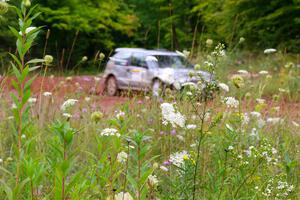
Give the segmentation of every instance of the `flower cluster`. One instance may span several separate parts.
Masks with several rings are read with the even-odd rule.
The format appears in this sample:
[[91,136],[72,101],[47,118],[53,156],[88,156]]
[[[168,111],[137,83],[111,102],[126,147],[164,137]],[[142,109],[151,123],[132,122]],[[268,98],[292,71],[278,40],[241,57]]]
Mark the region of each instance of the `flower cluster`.
[[150,175],[149,174],[148,179],[150,186],[155,187],[158,185],[159,181],[156,175]]
[[233,97],[225,97],[224,100],[225,105],[226,104],[228,108],[237,108],[239,105],[239,101],[237,100]]
[[179,112],[178,111],[176,112],[174,107],[173,104],[168,103],[164,103],[159,107],[161,107],[163,120],[163,124],[166,125],[169,123],[175,128],[178,126],[183,128],[185,125],[185,116],[183,115]]
[[114,198],[114,200],[133,200],[133,197],[129,194],[131,193],[125,192],[121,192],[117,194],[116,194]]
[[120,137],[120,133],[118,132],[119,131],[113,128],[106,128],[102,130],[100,135],[103,136],[115,136]]
[[223,90],[226,92],[229,92],[229,86],[227,84],[223,83],[219,83],[218,86]]
[[69,108],[75,105],[76,102],[77,104],[78,100],[74,99],[69,99],[65,101],[61,106],[61,110],[64,111],[65,111]]
[[174,153],[170,155],[169,161],[174,165],[178,167],[183,167],[184,165],[185,160],[189,159],[190,155],[187,153],[188,152],[184,150],[184,151]]
[[118,153],[117,157],[117,161],[120,163],[125,163],[127,161],[128,155],[126,152],[122,151],[119,153]]
[[277,177],[269,179],[266,186],[262,192],[262,195],[267,199],[271,199],[272,196],[275,200],[285,200],[294,190],[294,185],[290,185],[288,182],[281,180],[281,178],[280,177],[277,181],[276,178]]

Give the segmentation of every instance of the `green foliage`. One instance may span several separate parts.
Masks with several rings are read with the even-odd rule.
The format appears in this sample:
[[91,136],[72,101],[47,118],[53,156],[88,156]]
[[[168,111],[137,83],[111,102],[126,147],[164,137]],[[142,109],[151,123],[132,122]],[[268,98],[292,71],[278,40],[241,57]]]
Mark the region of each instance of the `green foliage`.
[[[43,25],[42,37],[38,38],[38,43],[31,53],[37,57],[43,57],[43,51],[56,56],[56,65],[62,68],[67,65],[72,69],[81,62],[83,55],[93,59],[99,51],[109,55],[114,48],[122,46],[135,46],[149,48],[162,48],[174,50],[185,49],[192,49],[192,54],[205,50],[205,42],[209,37],[215,41],[221,41],[230,49],[234,49],[242,36],[246,41],[238,47],[254,51],[261,51],[267,48],[277,48],[283,51],[295,53],[300,53],[299,45],[300,5],[299,0],[274,0],[270,2],[262,0],[247,1],[243,0],[182,0],[178,1],[172,0],[102,0],[98,1],[90,0],[67,0],[63,1],[53,0],[41,1],[37,0],[32,3],[38,4],[38,10],[43,13],[37,17],[36,25]],[[9,9],[0,19],[0,36],[1,42],[0,51],[4,52],[8,50],[13,53],[13,36],[8,27],[17,27],[13,9]],[[95,62],[88,62],[81,66],[90,66],[97,68]],[[18,0],[11,0],[10,4],[18,5]]]

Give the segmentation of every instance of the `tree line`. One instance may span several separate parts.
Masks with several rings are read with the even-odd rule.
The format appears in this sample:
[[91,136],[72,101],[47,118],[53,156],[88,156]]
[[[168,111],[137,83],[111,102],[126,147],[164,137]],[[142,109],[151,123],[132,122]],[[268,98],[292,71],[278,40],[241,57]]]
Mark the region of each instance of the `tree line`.
[[[32,0],[32,4],[38,4],[38,10],[42,13],[37,20],[37,26],[44,25],[43,33],[31,53],[40,56],[45,53],[50,54],[58,58],[63,58],[66,64],[69,58],[73,64],[85,56],[92,57],[101,52],[109,55],[112,49],[124,46],[179,50],[187,49],[193,52],[201,51],[205,45],[207,39],[226,44],[226,48],[235,48],[238,43],[243,41],[239,48],[252,51],[260,51],[265,48],[278,48],[285,52],[300,53],[300,0],[62,0]],[[17,27],[16,15],[12,8],[0,18],[0,51],[14,51],[14,39],[7,26]],[[17,4],[20,0],[10,0],[10,4]]]

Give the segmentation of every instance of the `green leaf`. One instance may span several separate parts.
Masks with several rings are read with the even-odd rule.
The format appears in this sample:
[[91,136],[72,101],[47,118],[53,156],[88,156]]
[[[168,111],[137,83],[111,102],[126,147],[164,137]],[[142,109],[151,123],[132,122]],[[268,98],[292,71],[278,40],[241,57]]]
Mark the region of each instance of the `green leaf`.
[[138,185],[134,178],[132,177],[130,173],[128,173],[127,176],[127,178],[131,185],[137,190],[138,190]]
[[2,184],[4,188],[4,190],[6,194],[8,200],[13,200],[14,199],[13,196],[13,192],[11,188],[6,184],[7,183],[2,180],[0,180],[0,181]]
[[9,54],[14,60],[18,65],[20,69],[22,66],[22,65],[18,58],[13,54],[9,53]]
[[36,70],[42,67],[41,65],[38,66],[30,67],[30,70],[29,71],[31,72]]
[[29,61],[25,64],[28,65],[29,64],[42,63],[46,60],[43,59],[33,59]]
[[19,94],[20,92],[20,87],[18,83],[13,79],[11,81],[12,86],[18,91]]
[[23,181],[19,183],[17,187],[15,187],[13,191],[14,197],[14,198],[12,199],[17,200],[19,199],[19,195],[22,194],[21,191],[23,188],[30,180],[31,179],[27,178],[23,180]]
[[35,75],[35,76],[28,80],[24,85],[24,89],[25,91],[29,89],[30,89],[30,87],[33,81],[36,79],[37,75]]
[[10,26],[9,27],[9,28],[14,35],[17,39],[22,40],[22,37],[16,29]]
[[21,76],[21,82],[23,82],[26,78],[29,72],[29,68],[27,65],[23,70]]

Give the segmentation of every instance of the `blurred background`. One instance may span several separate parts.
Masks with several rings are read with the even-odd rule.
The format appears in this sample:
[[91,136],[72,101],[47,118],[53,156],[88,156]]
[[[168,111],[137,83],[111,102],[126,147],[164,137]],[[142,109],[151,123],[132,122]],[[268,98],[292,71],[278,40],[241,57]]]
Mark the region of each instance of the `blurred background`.
[[[228,51],[234,51],[244,55],[257,55],[267,48],[275,48],[285,54],[300,54],[300,0],[33,0],[31,4],[38,4],[38,10],[42,13],[35,22],[35,26],[45,26],[30,54],[31,57],[42,57],[46,54],[52,55],[55,59],[55,66],[61,70],[67,70],[76,67],[82,68],[82,60],[88,59],[84,66],[87,71],[102,70],[105,62],[99,59],[101,52],[108,57],[116,47],[137,47],[176,50],[189,50],[192,58],[196,59],[201,53],[206,51],[208,41],[216,44],[220,42],[224,43]],[[13,9],[0,18],[0,61],[1,71],[5,71],[8,61],[7,52],[15,52],[15,40],[8,27],[10,26],[17,27],[16,20],[16,15]],[[20,0],[9,0],[10,4],[18,4]]]

